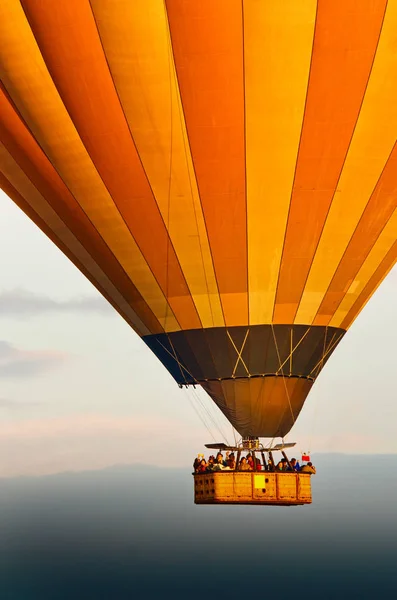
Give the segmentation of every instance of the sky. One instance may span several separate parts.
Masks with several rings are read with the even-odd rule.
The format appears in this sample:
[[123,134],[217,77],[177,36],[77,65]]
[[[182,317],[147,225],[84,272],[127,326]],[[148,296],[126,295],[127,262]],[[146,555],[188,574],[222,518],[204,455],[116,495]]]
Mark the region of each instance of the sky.
[[[225,440],[234,442],[234,431],[203,391],[180,389],[162,365],[140,339],[86,279],[4,193],[0,192],[0,476],[33,475],[104,468],[116,464],[146,463],[161,466],[190,466],[194,455],[208,442]],[[397,453],[396,350],[397,328],[397,271],[396,267],[389,275],[348,332],[320,375],[297,422],[285,440],[298,442],[296,452]]]

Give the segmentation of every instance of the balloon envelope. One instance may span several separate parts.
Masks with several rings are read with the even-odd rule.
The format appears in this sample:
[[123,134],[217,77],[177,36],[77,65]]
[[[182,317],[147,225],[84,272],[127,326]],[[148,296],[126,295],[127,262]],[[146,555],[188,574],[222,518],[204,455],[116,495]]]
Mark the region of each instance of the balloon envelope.
[[318,2],[314,0],[217,0],[135,0],[70,0],[61,3],[50,0],[3,0],[0,12],[0,183],[3,189],[79,268],[153,350],[179,384],[200,383],[242,435],[265,436],[286,435],[299,413],[311,386],[350,325],[397,259],[397,54],[397,3],[377,0]]

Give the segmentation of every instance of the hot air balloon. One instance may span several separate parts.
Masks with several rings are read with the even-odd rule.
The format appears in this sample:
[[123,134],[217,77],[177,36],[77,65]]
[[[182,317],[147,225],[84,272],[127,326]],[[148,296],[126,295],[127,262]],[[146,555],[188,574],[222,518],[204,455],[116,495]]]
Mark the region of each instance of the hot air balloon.
[[98,0],[3,0],[0,9],[0,186],[41,229],[66,254],[141,337],[181,386],[201,385],[244,439],[284,437],[293,425],[316,378],[356,317],[394,264],[397,256],[397,2],[382,0],[285,0],[279,3],[272,0]]

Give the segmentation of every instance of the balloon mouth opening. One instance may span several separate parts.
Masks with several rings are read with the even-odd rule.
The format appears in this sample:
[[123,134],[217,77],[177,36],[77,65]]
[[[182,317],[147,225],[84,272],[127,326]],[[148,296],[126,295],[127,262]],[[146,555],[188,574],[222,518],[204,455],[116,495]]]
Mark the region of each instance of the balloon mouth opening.
[[313,384],[313,379],[306,377],[286,377],[271,375],[264,377],[238,378],[228,378],[221,380],[202,382],[200,384],[239,434],[244,438],[283,438],[292,428],[303,406],[305,400]]

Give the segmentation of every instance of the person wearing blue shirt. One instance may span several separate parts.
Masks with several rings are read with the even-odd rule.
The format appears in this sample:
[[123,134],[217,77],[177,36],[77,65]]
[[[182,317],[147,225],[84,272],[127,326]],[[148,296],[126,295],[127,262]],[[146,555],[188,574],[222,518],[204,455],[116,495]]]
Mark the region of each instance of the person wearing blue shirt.
[[291,470],[298,472],[300,471],[300,465],[298,461],[294,458],[293,457],[290,461],[290,466],[291,464],[292,469],[288,466],[287,471],[291,471]]

